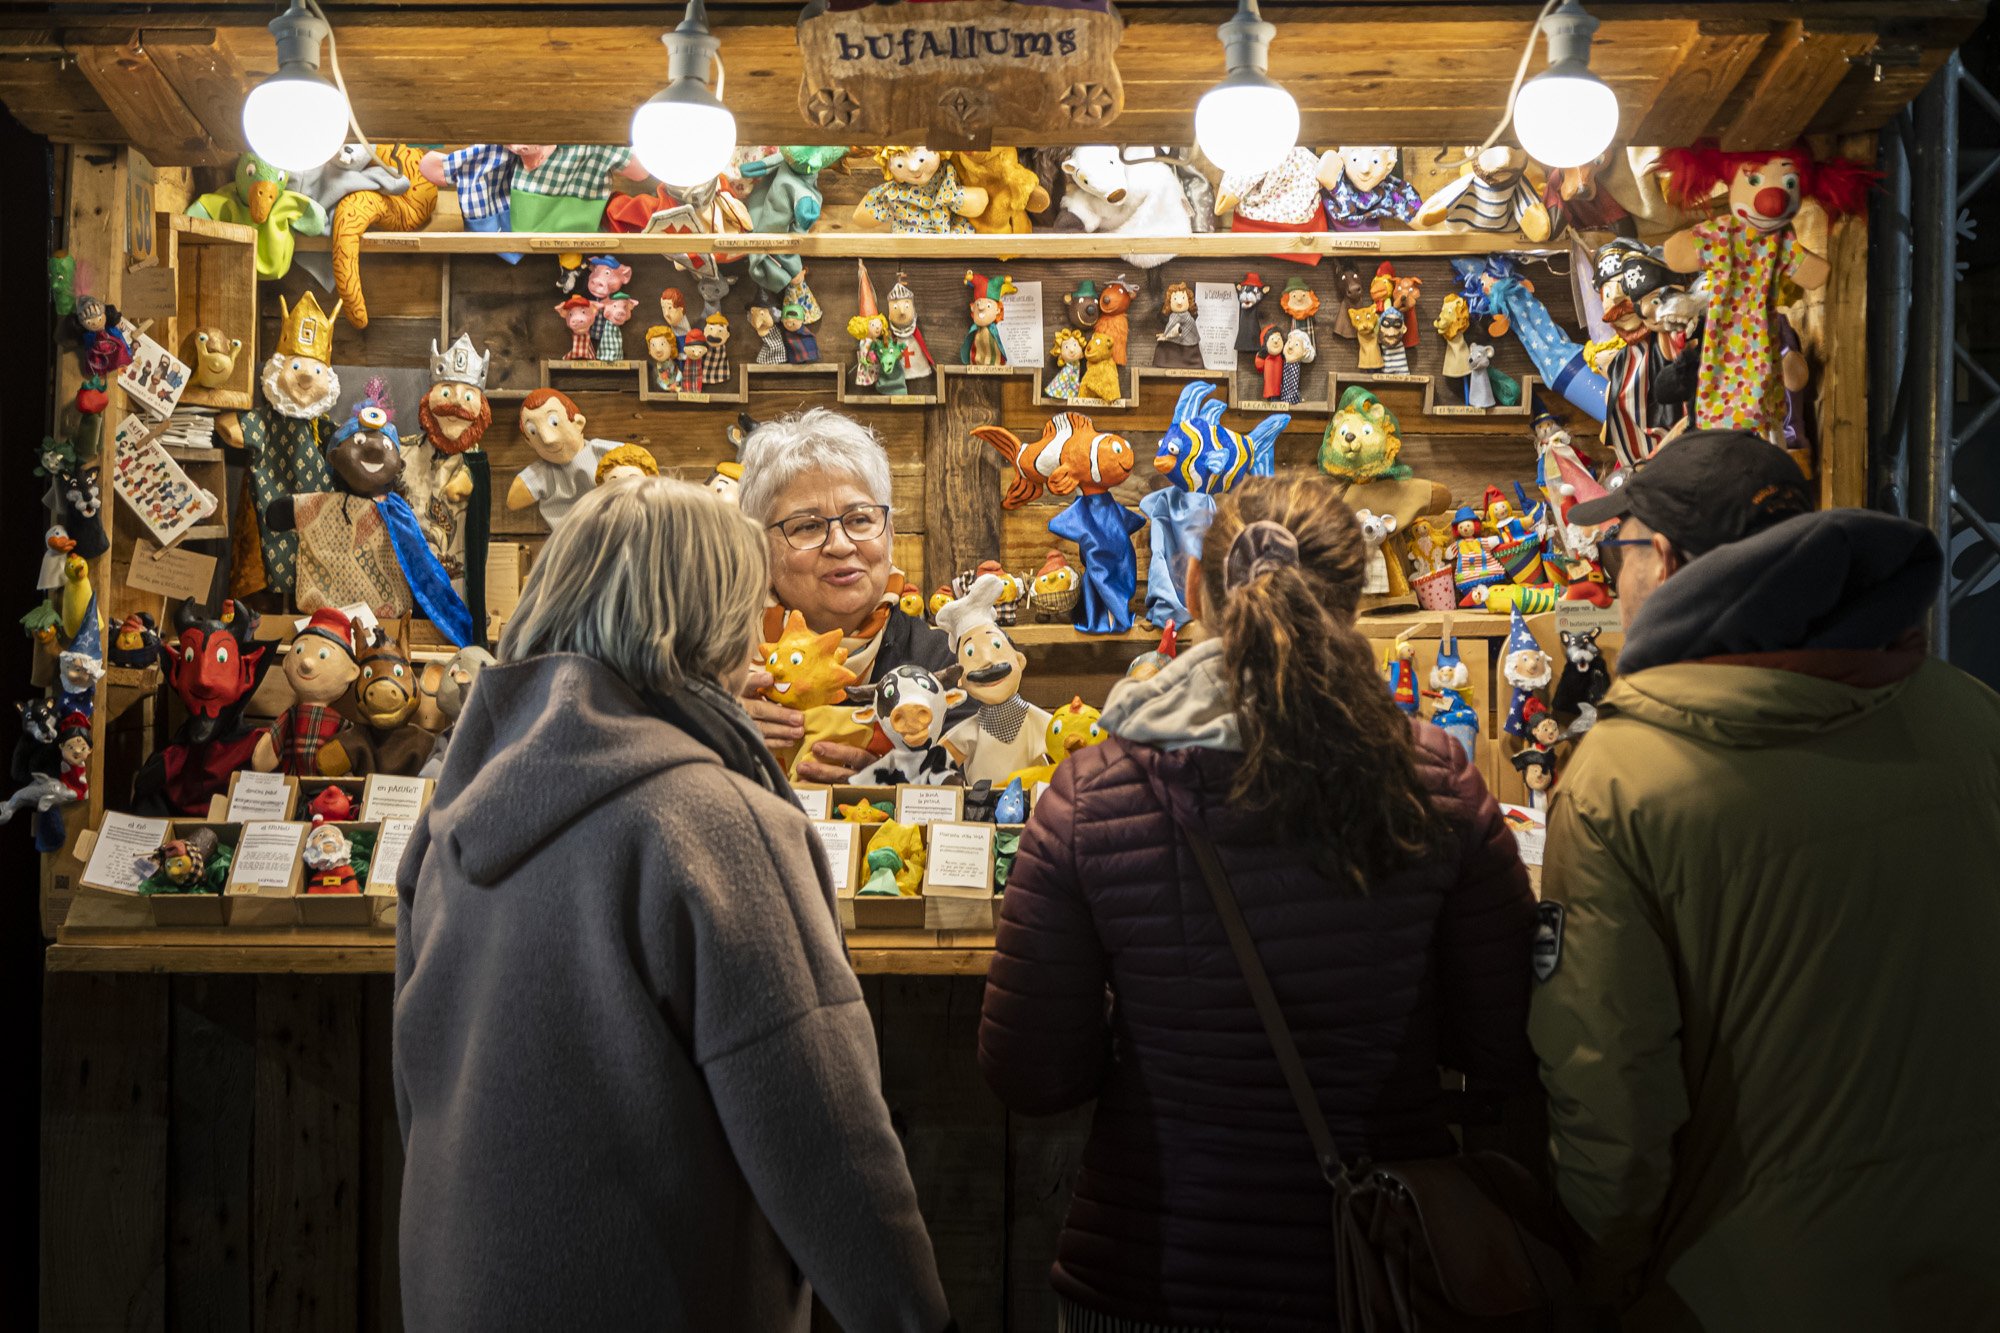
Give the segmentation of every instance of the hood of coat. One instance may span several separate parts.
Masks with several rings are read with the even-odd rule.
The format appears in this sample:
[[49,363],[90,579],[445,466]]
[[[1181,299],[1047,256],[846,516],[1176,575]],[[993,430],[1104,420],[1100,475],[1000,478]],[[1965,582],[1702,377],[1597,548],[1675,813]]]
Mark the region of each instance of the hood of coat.
[[1842,509],[1796,516],[1742,541],[1706,553],[1664,581],[1636,617],[1619,657],[1620,670],[1629,675],[1706,658],[1776,652],[1880,649],[1895,643],[1920,623],[1942,576],[1942,554],[1930,531],[1906,520],[1868,510]]
[[1616,680],[1600,706],[1601,718],[1624,716],[1720,745],[1749,748],[1808,743],[1813,738],[1858,722],[1891,703],[1926,671],[1947,669],[1933,659],[1922,662],[1913,674],[1877,688],[1865,688],[1788,669],[1692,662],[1657,667]]
[[576,654],[553,654],[486,668],[458,720],[429,813],[431,837],[450,844],[455,861],[474,884],[494,885],[562,830],[590,816],[625,789],[657,773],[686,764],[721,763],[713,751],[648,711],[632,688],[599,660]]
[[1120,681],[1110,692],[1100,722],[1111,734],[1168,751],[1194,748],[1239,752],[1242,746],[1231,695],[1225,678],[1224,649],[1221,639],[1211,638],[1182,650],[1174,660],[1149,679]]

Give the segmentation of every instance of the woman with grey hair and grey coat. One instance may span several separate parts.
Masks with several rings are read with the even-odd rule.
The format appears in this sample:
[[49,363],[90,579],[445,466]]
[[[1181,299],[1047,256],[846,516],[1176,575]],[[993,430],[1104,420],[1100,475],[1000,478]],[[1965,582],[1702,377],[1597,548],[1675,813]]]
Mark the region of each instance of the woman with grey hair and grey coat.
[[498,651],[460,715],[436,790],[400,865],[393,1069],[405,1155],[400,1250],[405,1323],[421,1329],[633,1328],[807,1330],[814,1290],[844,1328],[937,1333],[949,1318],[906,1164],[882,1097],[871,1022],[843,948],[824,856],[758,732],[737,702],[769,581],[765,540],[754,524],[698,487],[641,477],[587,495],[546,546]]

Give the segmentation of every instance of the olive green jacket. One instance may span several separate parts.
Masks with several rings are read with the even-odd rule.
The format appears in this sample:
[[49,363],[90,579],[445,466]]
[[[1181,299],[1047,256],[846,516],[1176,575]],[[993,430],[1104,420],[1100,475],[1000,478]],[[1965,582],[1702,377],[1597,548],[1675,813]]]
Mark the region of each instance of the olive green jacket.
[[1588,1282],[1626,1311],[1625,1328],[1730,1330],[1961,1329],[2000,1327],[2000,698],[1954,668],[1910,655],[1910,674],[1875,689],[1773,667],[1684,662],[1641,670],[1612,687],[1600,722],[1579,746],[1552,803],[1531,1033],[1549,1095],[1558,1194],[1585,1241]]

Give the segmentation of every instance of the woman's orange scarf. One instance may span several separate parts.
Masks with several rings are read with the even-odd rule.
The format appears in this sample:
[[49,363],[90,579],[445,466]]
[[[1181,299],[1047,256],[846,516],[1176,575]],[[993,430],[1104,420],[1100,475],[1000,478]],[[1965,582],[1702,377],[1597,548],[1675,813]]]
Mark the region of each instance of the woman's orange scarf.
[[[892,567],[879,603],[856,631],[843,637],[842,645],[847,651],[845,666],[864,683],[871,679],[875,656],[880,646],[880,634],[903,595],[910,586],[903,572]],[[767,603],[763,625],[764,640],[773,643],[782,635],[784,622],[789,610],[772,597]]]

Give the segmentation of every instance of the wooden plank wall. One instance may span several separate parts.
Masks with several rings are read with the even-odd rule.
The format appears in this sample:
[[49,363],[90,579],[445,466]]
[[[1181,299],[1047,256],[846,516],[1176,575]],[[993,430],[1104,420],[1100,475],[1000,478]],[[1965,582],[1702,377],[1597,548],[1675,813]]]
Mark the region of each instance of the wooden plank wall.
[[[52,1333],[181,1329],[220,1333],[260,1330],[393,1330],[401,1327],[396,1256],[401,1153],[390,1078],[391,983],[389,977],[56,975],[45,976],[41,1328]],[[862,982],[881,1042],[883,1090],[905,1146],[954,1314],[966,1333],[1030,1333],[1055,1326],[1047,1274],[1088,1124],[1088,1111],[1042,1120],[1011,1116],[986,1089],[976,1067],[975,1040],[983,980],[976,977],[865,977]]]

